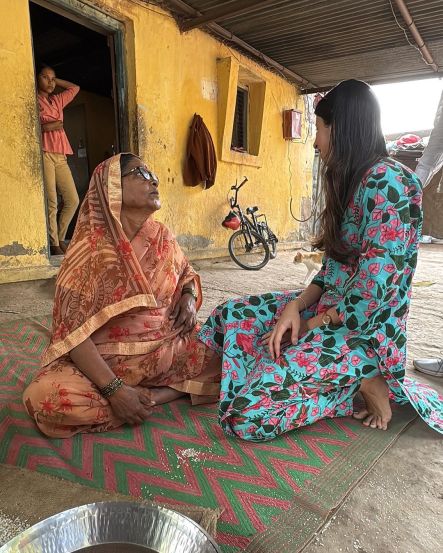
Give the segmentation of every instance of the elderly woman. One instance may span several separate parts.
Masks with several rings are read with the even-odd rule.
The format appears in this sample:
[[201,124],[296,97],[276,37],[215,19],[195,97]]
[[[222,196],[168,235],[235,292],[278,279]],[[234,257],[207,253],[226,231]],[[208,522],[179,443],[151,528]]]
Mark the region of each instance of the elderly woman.
[[53,331],[51,341],[42,358],[42,371],[24,392],[24,404],[42,432],[51,437],[65,438],[80,432],[97,432],[109,430],[125,423],[140,424],[148,418],[154,406],[171,401],[188,392],[193,403],[218,401],[221,360],[197,339],[196,314],[202,300],[200,280],[187,261],[170,231],[151,217],[160,207],[158,179],[136,155],[122,154],[107,160],[97,167],[92,177],[88,193],[81,208],[75,232],[57,278],[53,318]]

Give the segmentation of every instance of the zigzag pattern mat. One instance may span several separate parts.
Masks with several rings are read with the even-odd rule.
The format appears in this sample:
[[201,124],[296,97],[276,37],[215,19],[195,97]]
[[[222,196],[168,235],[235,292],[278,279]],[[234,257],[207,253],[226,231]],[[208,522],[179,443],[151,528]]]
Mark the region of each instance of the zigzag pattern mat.
[[[35,322],[24,320],[0,326],[0,462],[27,468],[98,488],[146,498],[171,504],[183,504],[225,509],[218,523],[217,540],[225,553],[244,551],[259,553],[295,553],[308,541],[330,513],[414,416],[413,411],[401,409],[397,414],[389,432],[370,431],[349,418],[323,422],[264,444],[250,444],[225,436],[218,425],[215,406],[191,407],[188,401],[182,400],[158,408],[148,423],[136,428],[125,427],[110,433],[77,436],[66,440],[47,439],[40,434],[25,412],[21,402],[21,393],[38,369],[40,356],[48,339]],[[50,319],[40,321],[50,327]]]

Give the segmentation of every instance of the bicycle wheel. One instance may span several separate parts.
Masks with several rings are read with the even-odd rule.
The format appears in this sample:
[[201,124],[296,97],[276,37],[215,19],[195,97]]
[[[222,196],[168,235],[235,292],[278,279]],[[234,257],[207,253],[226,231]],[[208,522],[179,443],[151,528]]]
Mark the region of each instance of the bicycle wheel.
[[251,238],[244,228],[233,233],[229,239],[228,248],[232,260],[240,267],[247,270],[258,270],[262,268],[269,262],[270,256],[270,250],[264,238],[255,232],[251,231]]
[[277,254],[277,245],[278,239],[268,226],[264,222],[260,222],[259,227],[260,233],[267,243],[269,247],[270,253],[270,259],[275,259]]

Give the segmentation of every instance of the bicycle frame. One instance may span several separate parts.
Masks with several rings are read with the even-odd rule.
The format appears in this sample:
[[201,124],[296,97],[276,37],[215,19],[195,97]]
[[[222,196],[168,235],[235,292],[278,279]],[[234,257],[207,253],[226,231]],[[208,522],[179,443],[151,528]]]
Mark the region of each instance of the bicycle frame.
[[252,220],[246,215],[243,212],[238,202],[238,193],[242,186],[249,180],[245,177],[243,181],[239,185],[235,185],[230,188],[236,192],[233,198],[231,197],[229,201],[231,209],[236,212],[240,220],[241,224],[241,228],[246,231],[249,241],[248,247],[252,249],[253,245],[253,237],[251,231],[255,232],[260,235],[260,231],[258,227],[258,222],[255,213],[251,213]]

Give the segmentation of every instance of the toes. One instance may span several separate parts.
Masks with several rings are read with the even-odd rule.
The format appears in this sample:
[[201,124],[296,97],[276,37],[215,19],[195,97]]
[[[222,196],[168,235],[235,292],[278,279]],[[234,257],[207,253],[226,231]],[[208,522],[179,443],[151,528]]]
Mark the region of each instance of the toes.
[[376,427],[372,425],[376,423],[373,423],[374,419],[374,415],[371,414],[364,419],[366,420],[363,420],[363,425],[373,427]]
[[140,402],[147,407],[153,407],[155,406],[155,402],[148,398],[144,397],[140,397]]
[[141,386],[137,386],[136,389],[138,390],[139,394],[139,398],[142,403],[147,406],[150,407],[154,406],[156,403],[153,397],[154,394],[148,389]]
[[366,418],[369,414],[368,410],[364,409],[365,410],[354,412],[353,414],[353,418],[358,420],[362,420]]
[[383,430],[387,430],[389,419],[383,419],[382,417],[381,422],[381,427],[379,427]]

